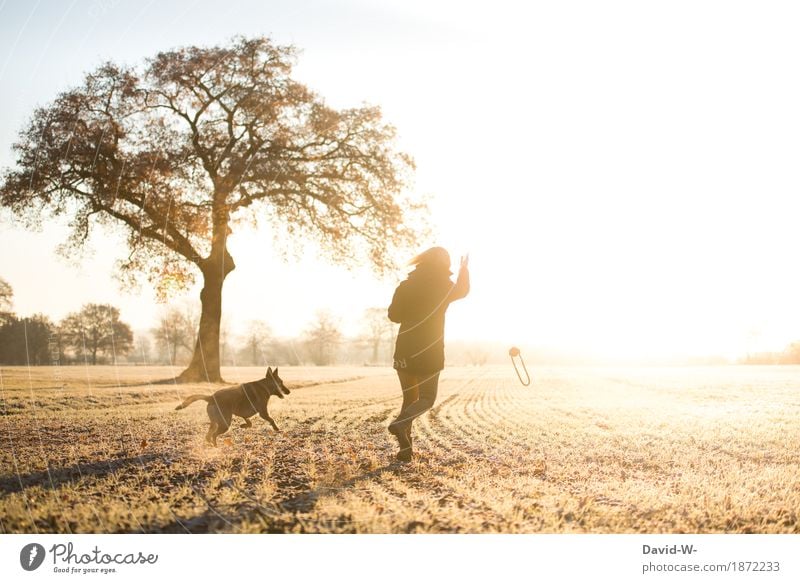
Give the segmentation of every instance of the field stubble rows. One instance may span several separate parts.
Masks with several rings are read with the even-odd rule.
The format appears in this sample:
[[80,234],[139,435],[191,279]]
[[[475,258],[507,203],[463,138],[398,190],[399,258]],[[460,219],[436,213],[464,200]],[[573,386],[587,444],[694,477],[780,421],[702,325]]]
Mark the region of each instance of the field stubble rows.
[[[443,372],[437,406],[415,424],[416,461],[408,465],[393,462],[395,446],[385,428],[400,402],[398,382],[391,370],[376,368],[289,368],[280,370],[292,393],[286,400],[270,399],[270,412],[283,430],[277,434],[257,417],[251,430],[233,426],[214,449],[202,444],[208,421],[203,402],[181,412],[172,409],[188,394],[215,390],[211,385],[153,384],[177,372],[166,367],[12,368],[0,369],[0,531],[9,532],[694,532],[800,533],[800,367],[726,367],[651,369],[538,368],[531,388],[520,387],[509,368],[453,368]],[[237,383],[264,375],[261,369],[236,368],[223,371],[227,379]]]

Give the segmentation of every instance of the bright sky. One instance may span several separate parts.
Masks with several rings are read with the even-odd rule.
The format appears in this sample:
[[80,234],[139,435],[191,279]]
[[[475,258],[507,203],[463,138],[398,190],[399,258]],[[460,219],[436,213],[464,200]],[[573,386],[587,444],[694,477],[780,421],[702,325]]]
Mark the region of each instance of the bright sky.
[[[403,146],[418,162],[416,189],[433,197],[432,220],[453,256],[470,251],[474,291],[450,310],[447,337],[506,341],[511,344],[577,349],[604,355],[740,354],[754,350],[779,349],[800,337],[800,271],[797,267],[800,176],[800,7],[794,2],[675,1],[490,3],[332,0],[158,2],[112,0],[38,1],[7,0],[0,9],[0,166],[11,163],[10,145],[34,106],[46,103],[105,58],[134,64],[162,49],[189,44],[221,44],[235,34],[265,34],[303,49],[295,75],[336,106],[376,103],[399,130]],[[288,265],[274,258],[268,224],[258,232],[236,233],[229,242],[238,267],[225,284],[225,307],[232,329],[243,329],[249,319],[264,319],[281,335],[305,329],[317,308],[329,308],[354,332],[364,307],[387,305],[401,273],[380,282],[367,271],[352,273],[320,263],[312,254]],[[125,253],[122,245],[96,238],[95,255],[72,267],[53,252],[64,236],[63,225],[49,225],[40,233],[21,232],[6,215],[0,225],[0,275],[13,284],[18,313],[44,312],[58,318],[90,301],[116,303],[136,329],[149,328],[159,312],[148,289],[122,294],[111,276],[114,261]],[[260,287],[260,276],[266,271],[279,286]]]

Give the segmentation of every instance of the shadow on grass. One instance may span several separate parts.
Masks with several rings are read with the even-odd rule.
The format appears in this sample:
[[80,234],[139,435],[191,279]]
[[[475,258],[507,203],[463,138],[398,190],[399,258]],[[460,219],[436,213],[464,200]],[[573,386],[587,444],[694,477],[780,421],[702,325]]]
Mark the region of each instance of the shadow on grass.
[[223,386],[237,384],[225,381],[215,382],[200,381],[194,382],[188,382],[182,381],[177,377],[171,377],[162,379],[141,381],[135,381],[123,383],[107,383],[94,385],[94,388],[124,388],[139,387],[160,386],[173,385],[177,387],[188,385],[193,385],[202,384],[217,388]]
[[146,454],[143,455],[119,457],[96,462],[82,463],[60,468],[50,468],[46,470],[24,474],[0,476],[0,495],[4,495],[22,492],[26,488],[37,486],[47,489],[56,489],[62,486],[90,476],[94,477],[107,475],[131,466],[140,466],[156,460],[163,459],[163,454]]
[[229,480],[221,483],[235,490],[248,501],[227,506],[216,505],[204,498],[208,508],[202,513],[183,519],[178,518],[174,521],[154,528],[148,532],[167,533],[213,533],[231,529],[244,520],[249,519],[261,523],[263,532],[274,534],[293,532],[303,533],[307,531],[304,520],[299,515],[311,513],[321,496],[330,492],[348,489],[362,481],[379,478],[384,472],[390,471],[395,473],[408,466],[398,462],[393,462],[360,474],[338,484],[314,488],[296,494],[288,498],[265,504],[260,502]]

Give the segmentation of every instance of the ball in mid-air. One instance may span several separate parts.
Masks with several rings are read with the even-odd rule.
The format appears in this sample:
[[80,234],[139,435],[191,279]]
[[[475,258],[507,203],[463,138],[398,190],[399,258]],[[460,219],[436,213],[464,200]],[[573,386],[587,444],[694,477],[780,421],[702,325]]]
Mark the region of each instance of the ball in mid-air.
[[519,348],[515,346],[509,349],[509,356],[514,357],[515,357],[519,356],[520,352]]

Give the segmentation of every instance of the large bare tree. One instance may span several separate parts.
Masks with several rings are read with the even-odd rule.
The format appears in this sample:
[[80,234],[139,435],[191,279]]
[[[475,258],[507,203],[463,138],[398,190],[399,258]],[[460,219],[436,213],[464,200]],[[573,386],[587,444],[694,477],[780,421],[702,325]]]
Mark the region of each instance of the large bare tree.
[[144,272],[161,295],[190,285],[198,274],[202,277],[201,315],[194,355],[180,379],[221,381],[219,344],[223,282],[236,265],[226,243],[235,225],[268,219],[281,247],[288,240],[315,239],[333,260],[346,264],[369,262],[380,272],[391,265],[395,250],[413,245],[419,218],[410,221],[409,214],[424,209],[406,196],[413,160],[395,148],[395,129],[383,121],[379,108],[367,106],[337,110],[290,76],[295,49],[275,45],[265,38],[235,39],[227,46],[209,48],[189,47],[158,54],[139,69],[107,64],[87,75],[82,86],[62,93],[53,103],[36,110],[16,145],[16,167],[7,170],[0,185],[0,204],[35,226],[46,214],[70,216],[72,231],[67,250],[83,246],[96,224],[122,226],[127,234],[128,252],[120,265],[124,280],[134,281]]

